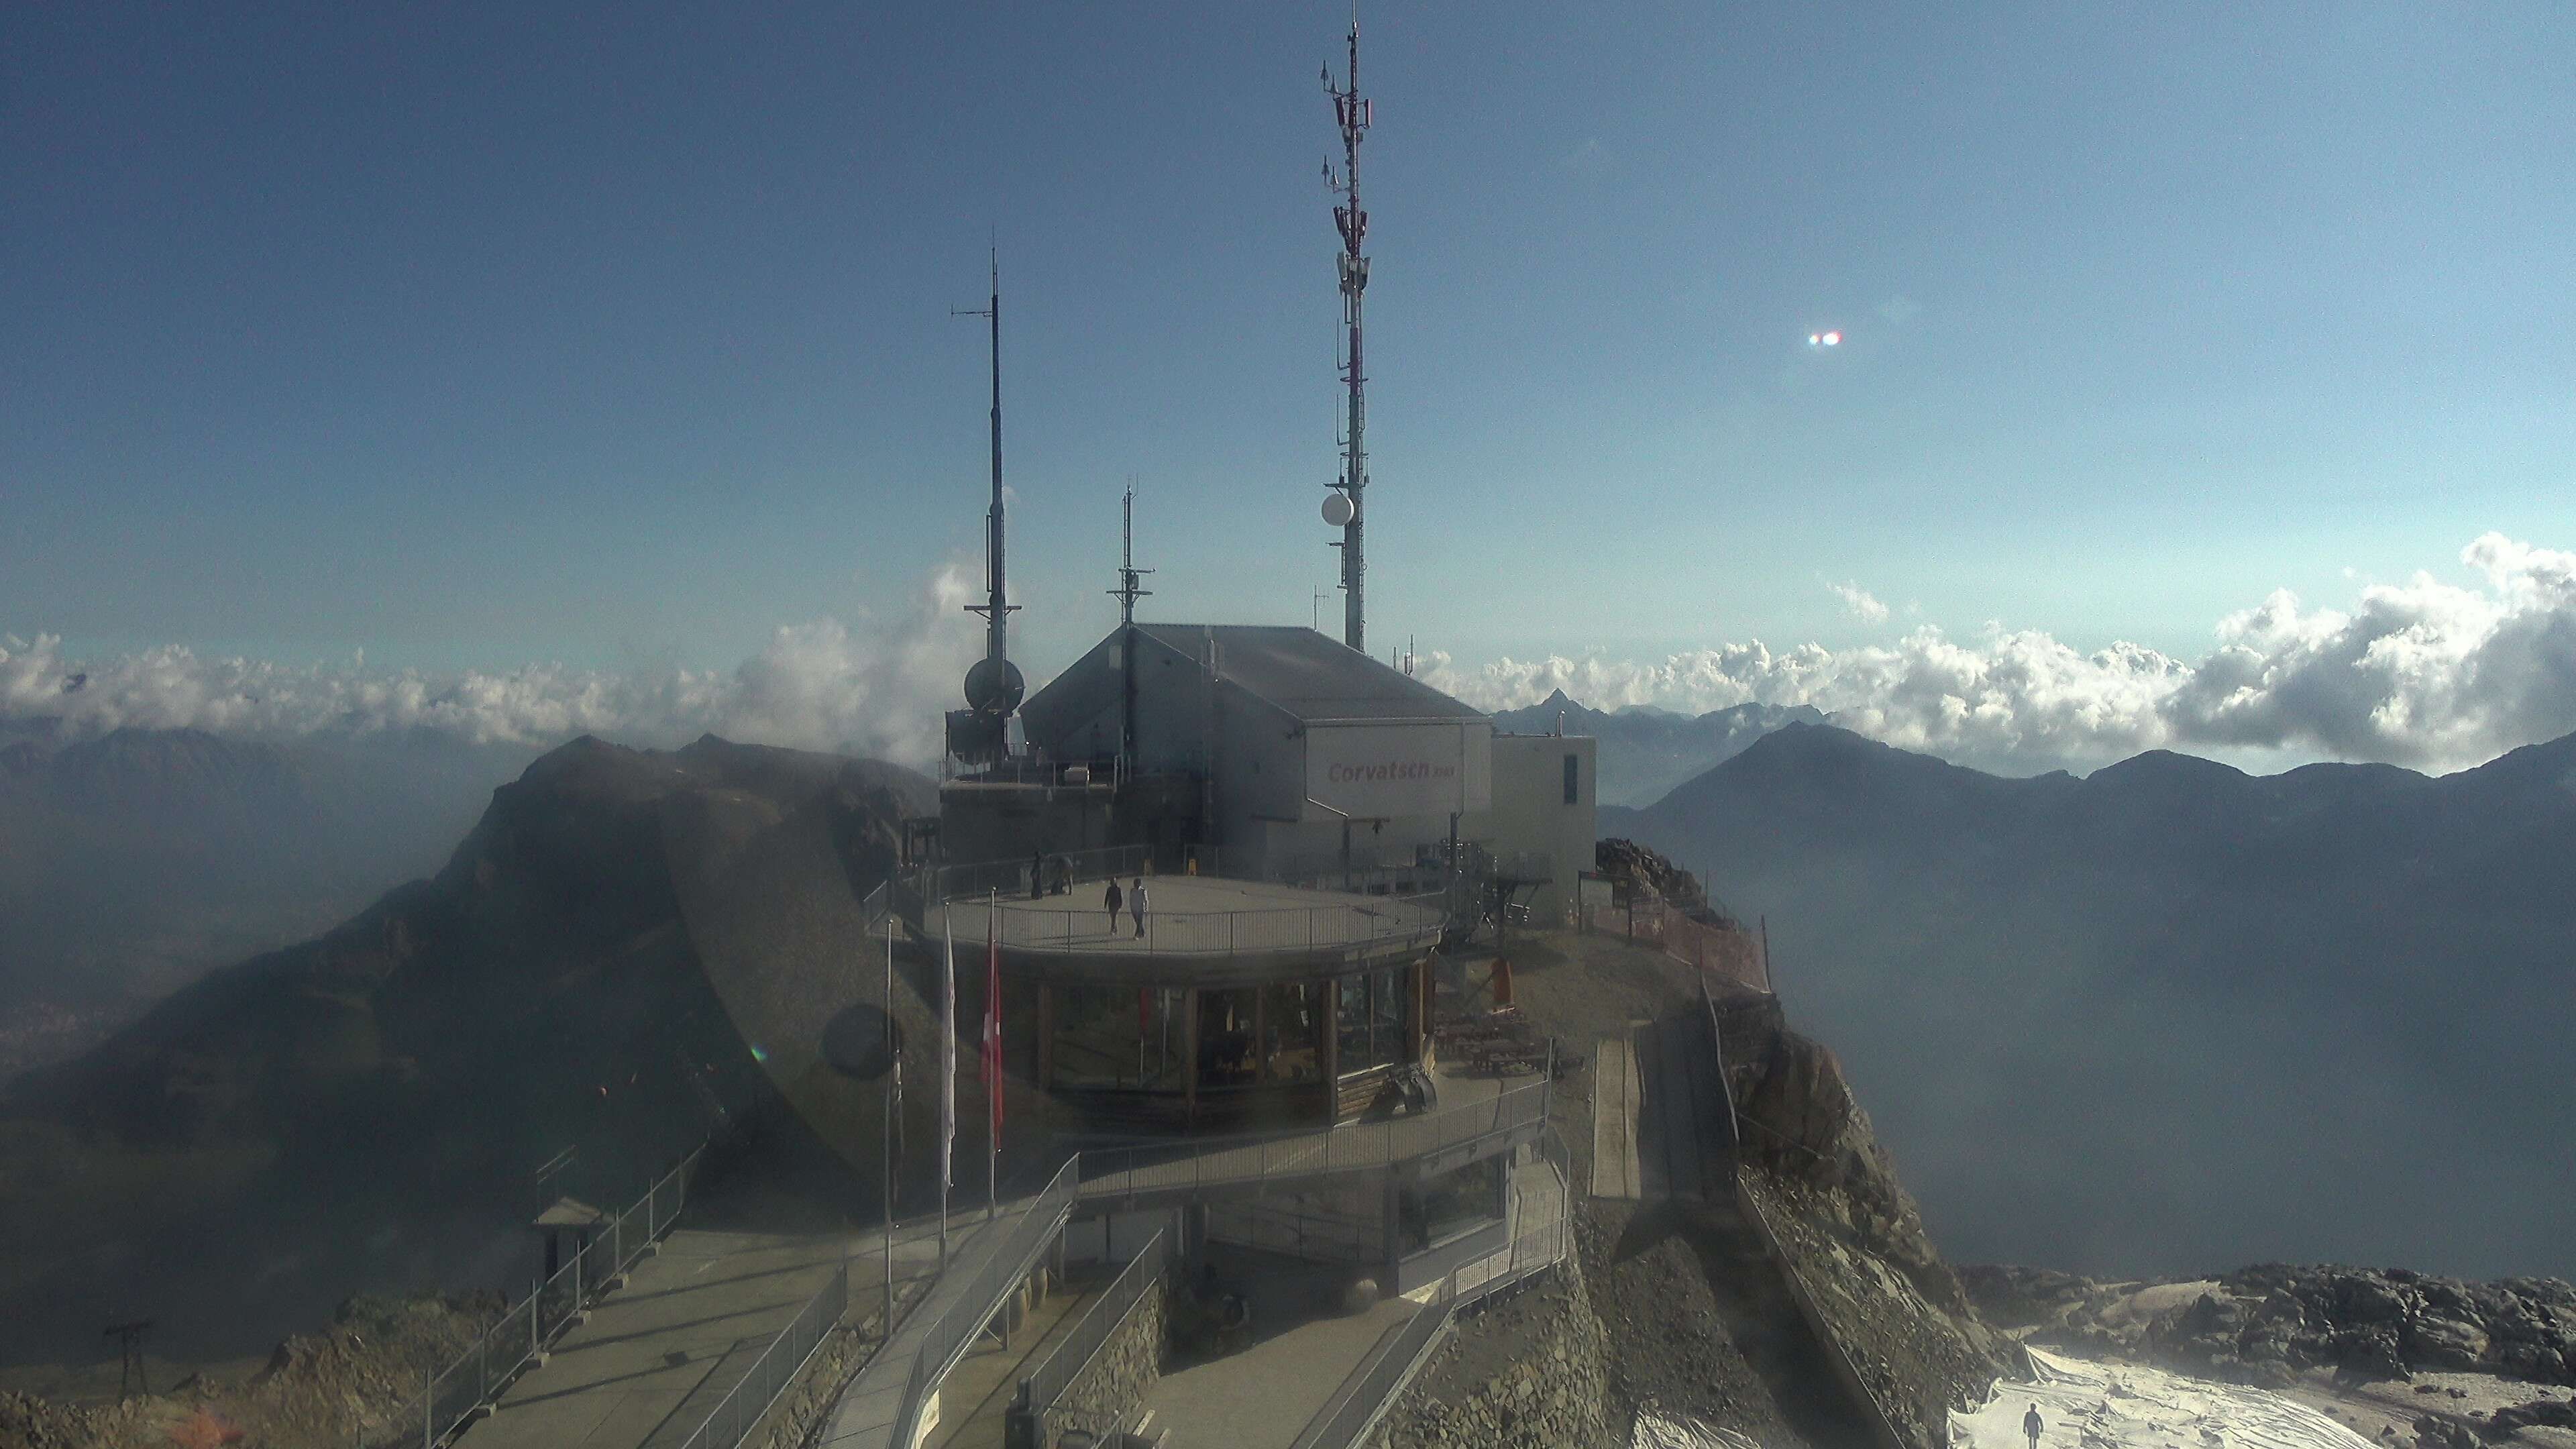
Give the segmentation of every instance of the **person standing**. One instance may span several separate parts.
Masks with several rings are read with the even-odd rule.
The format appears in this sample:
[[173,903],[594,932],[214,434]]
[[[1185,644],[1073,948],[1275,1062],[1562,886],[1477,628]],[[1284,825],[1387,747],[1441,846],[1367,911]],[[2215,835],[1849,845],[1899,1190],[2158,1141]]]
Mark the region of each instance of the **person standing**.
[[1030,899],[1035,900],[1042,899],[1044,892],[1044,860],[1042,851],[1032,853],[1030,869]]
[[2030,1404],[2022,1422],[2022,1426],[2032,1449],[2038,1449],[2040,1439],[2044,1429],[2044,1422],[2034,1402]]
[[1122,905],[1122,891],[1113,876],[1107,883],[1104,899],[1104,904],[1108,919],[1106,929],[1114,936],[1116,924]]
[[1148,905],[1147,892],[1141,877],[1137,876],[1132,881],[1128,896],[1128,903],[1134,925],[1134,935],[1141,939],[1145,934]]

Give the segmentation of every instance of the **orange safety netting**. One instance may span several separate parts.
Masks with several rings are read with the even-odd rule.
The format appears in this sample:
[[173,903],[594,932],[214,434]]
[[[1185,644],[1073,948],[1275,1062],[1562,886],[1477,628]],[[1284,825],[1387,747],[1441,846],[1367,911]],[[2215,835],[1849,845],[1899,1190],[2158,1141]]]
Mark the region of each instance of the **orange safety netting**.
[[1715,980],[1766,993],[1773,989],[1763,938],[1737,924],[1699,921],[1660,899],[1642,897],[1630,905],[1592,906],[1585,911],[1585,928],[1657,943],[1668,956],[1696,967]]

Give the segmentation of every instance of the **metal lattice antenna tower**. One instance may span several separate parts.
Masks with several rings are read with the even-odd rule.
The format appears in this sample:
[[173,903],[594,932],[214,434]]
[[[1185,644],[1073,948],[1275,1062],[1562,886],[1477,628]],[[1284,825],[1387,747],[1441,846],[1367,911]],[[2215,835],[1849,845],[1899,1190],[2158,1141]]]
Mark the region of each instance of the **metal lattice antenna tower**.
[[1135,602],[1138,598],[1151,596],[1152,591],[1139,588],[1140,576],[1152,573],[1153,569],[1139,569],[1133,565],[1133,523],[1132,506],[1135,493],[1132,481],[1128,484],[1122,503],[1122,565],[1120,569],[1121,586],[1106,592],[1120,600],[1122,606],[1121,629],[1133,628]]
[[1332,97],[1345,151],[1345,167],[1337,178],[1328,160],[1324,168],[1327,187],[1345,199],[1333,209],[1343,245],[1339,268],[1346,340],[1342,374],[1347,391],[1342,477],[1333,485],[1339,496],[1327,502],[1326,517],[1342,526],[1342,587],[1345,592],[1345,644],[1364,653],[1364,583],[1365,571],[1363,490],[1367,483],[1363,437],[1365,416],[1362,332],[1362,296],[1367,282],[1368,260],[1362,250],[1368,217],[1360,202],[1358,148],[1373,119],[1373,105],[1361,96],[1357,85],[1359,28],[1355,17],[1348,33],[1348,70],[1345,85],[1336,86],[1327,66],[1323,74],[1324,87]]
[[979,316],[990,320],[991,386],[990,432],[991,494],[987,523],[988,601],[965,606],[966,610],[984,615],[987,620],[987,659],[1007,659],[1007,615],[1019,607],[1007,603],[1005,567],[1005,517],[1002,472],[1001,393],[1000,389],[998,269],[997,248],[989,259],[991,288],[987,309],[951,309],[952,316]]

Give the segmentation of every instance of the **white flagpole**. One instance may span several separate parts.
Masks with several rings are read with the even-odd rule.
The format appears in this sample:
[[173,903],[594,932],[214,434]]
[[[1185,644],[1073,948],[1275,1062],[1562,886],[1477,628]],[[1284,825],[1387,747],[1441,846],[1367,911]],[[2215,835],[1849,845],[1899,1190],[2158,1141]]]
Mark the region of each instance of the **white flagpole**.
[[891,1334],[894,1321],[894,1238],[896,1210],[894,1164],[895,1120],[900,1101],[900,1077],[899,1056],[896,1052],[893,986],[893,930],[889,921],[885,958],[883,1003],[886,1015],[885,1042],[890,1058],[885,1096],[884,1157],[885,1235],[883,1265],[886,1333]]
[[952,920],[943,909],[943,934],[940,1050],[941,1109],[940,1126],[940,1251],[943,1272],[947,1250],[947,1221],[949,1192],[953,1176],[953,1144],[956,1131],[956,1103],[955,1090],[957,1044],[954,1032],[956,992]]
[[988,1221],[998,1213],[998,1150],[1004,1086],[1001,1053],[997,930],[999,893],[992,891],[988,905],[987,999],[983,1034],[988,1076]]

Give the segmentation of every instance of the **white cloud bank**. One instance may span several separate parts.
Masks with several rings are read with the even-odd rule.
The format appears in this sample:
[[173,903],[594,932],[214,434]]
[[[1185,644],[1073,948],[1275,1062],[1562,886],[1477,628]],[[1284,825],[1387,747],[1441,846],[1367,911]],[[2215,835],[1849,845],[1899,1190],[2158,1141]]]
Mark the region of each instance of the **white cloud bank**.
[[0,725],[50,726],[77,736],[121,727],[198,728],[218,733],[276,738],[427,730],[478,743],[551,744],[586,732],[639,745],[677,745],[710,731],[737,740],[856,752],[906,762],[933,761],[940,750],[941,715],[967,664],[980,653],[980,624],[962,612],[970,584],[965,570],[951,567],[934,574],[908,617],[871,632],[830,620],[779,628],[762,652],[729,672],[608,673],[537,664],[501,673],[366,672],[362,664],[302,668],[240,658],[205,657],[178,645],[102,661],[68,660],[55,636],[0,638]]
[[[2266,751],[2452,769],[2576,730],[2576,556],[2486,534],[2461,553],[2486,584],[2462,589],[2427,577],[2364,589],[2354,611],[2306,610],[2287,592],[2219,622],[2217,648],[2196,664],[2131,644],[2083,654],[2039,631],[1992,628],[1972,643],[1924,626],[1887,645],[1835,651],[1811,644],[1776,651],[1758,641],[1694,650],[1658,661],[1553,658],[1462,666],[1445,654],[1427,655],[1427,681],[1489,709],[1532,703],[1556,688],[1598,709],[1647,704],[1696,712],[1750,702],[1817,707],[1846,727],[1898,746],[2004,771],[2089,766],[2152,748]],[[98,662],[67,659],[55,638],[0,639],[0,726],[54,721],[76,735],[133,725],[276,737],[427,729],[474,741],[548,744],[585,732],[636,744],[678,744],[710,731],[738,740],[839,749],[917,763],[937,756],[941,713],[978,648],[980,625],[960,611],[971,583],[963,569],[934,576],[908,617],[874,630],[825,621],[780,629],[760,654],[730,672],[602,673],[539,665],[502,673],[421,674],[204,657],[177,645]]]
[[1838,583],[1827,581],[1826,586],[1842,603],[1847,613],[1864,622],[1876,624],[1883,622],[1890,616],[1890,607],[1854,582]]
[[1776,652],[1758,641],[1687,652],[1658,661],[1587,659],[1502,660],[1474,669],[1433,654],[1427,681],[1491,709],[1533,703],[1555,688],[1599,709],[1645,704],[1697,712],[1751,702],[1818,707],[1846,727],[1904,748],[2008,770],[2097,763],[2153,748],[2274,751],[2443,769],[2476,764],[2515,747],[2576,731],[2576,556],[2488,534],[2463,549],[2461,560],[2485,575],[2485,588],[2457,588],[2420,573],[2405,584],[2367,587],[2355,611],[2306,610],[2286,591],[2219,622],[2217,648],[2197,665],[2130,643],[2082,654],[2042,632],[1994,627],[1972,644],[1920,627],[1892,646],[1830,651],[1811,644]]

